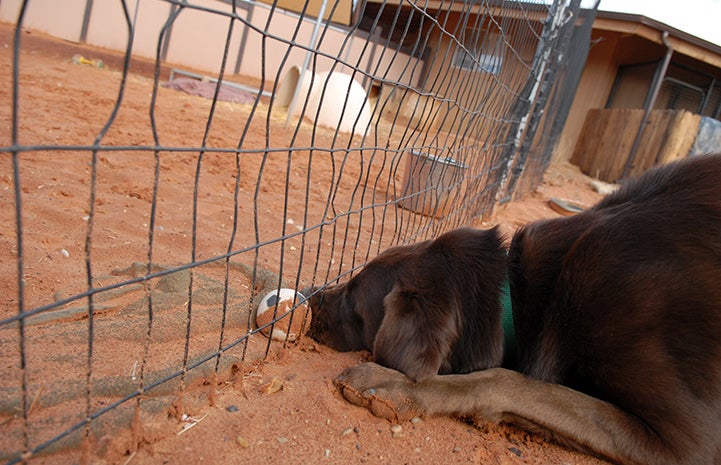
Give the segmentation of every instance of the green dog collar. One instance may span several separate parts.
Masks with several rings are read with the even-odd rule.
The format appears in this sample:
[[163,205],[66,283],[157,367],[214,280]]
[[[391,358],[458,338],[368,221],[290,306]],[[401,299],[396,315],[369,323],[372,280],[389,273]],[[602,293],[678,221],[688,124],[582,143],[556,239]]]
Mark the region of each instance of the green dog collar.
[[504,335],[504,364],[506,364],[514,359],[515,359],[515,332],[514,327],[512,306],[510,294],[510,288],[509,281],[505,280],[501,287],[500,300],[502,311],[501,319]]

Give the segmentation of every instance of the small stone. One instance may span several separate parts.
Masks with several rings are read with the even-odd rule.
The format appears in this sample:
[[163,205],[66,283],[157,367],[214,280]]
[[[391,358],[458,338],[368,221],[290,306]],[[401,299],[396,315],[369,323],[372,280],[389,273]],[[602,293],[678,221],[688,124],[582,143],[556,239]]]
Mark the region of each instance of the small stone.
[[418,424],[422,422],[422,419],[419,417],[414,417],[410,420],[412,424]]
[[356,450],[360,451],[361,449],[361,445],[360,443],[356,443],[355,446]]
[[343,437],[348,435],[352,433],[353,432],[353,428],[351,427],[349,427],[344,430],[343,431],[340,436]]
[[514,454],[518,457],[521,457],[522,453],[523,452],[519,449],[515,447],[510,447],[508,450]]
[[236,442],[240,447],[245,449],[249,448],[250,445],[249,444],[243,437],[239,436],[236,437]]
[[239,408],[238,407],[234,405],[231,405],[226,408],[227,411],[232,413],[234,412],[238,412],[239,410]]
[[277,437],[276,439],[279,443],[283,444],[288,442],[288,439],[284,437]]
[[277,377],[273,377],[271,381],[263,386],[262,385],[261,391],[266,394],[270,395],[278,392],[283,389],[283,381]]
[[391,427],[391,432],[393,437],[396,438],[402,438],[403,436],[403,427],[400,425],[394,425],[392,426]]
[[460,447],[454,447],[452,451],[454,453],[458,453],[462,451],[462,448]]

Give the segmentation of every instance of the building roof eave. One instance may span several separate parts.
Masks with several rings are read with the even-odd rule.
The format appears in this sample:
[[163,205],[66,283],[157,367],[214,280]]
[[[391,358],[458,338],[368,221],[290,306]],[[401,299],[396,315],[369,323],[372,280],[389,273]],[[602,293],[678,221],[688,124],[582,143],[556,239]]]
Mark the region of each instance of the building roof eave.
[[668,41],[675,52],[688,56],[721,69],[721,46],[715,44],[670,26],[661,22],[642,15],[603,11],[598,11],[594,24],[594,30],[604,30],[632,34],[663,46],[663,34],[668,32]]

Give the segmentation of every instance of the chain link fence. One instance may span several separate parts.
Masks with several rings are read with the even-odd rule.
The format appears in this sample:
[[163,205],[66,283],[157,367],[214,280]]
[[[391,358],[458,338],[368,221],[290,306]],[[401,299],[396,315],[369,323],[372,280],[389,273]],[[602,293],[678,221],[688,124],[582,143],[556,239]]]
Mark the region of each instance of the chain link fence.
[[[9,85],[2,99],[2,208],[0,226],[2,265],[0,420],[0,458],[3,463],[32,463],[36,457],[60,450],[76,450],[85,462],[108,429],[136,427],[142,415],[168,411],[170,405],[182,416],[183,392],[195,383],[223,378],[235,366],[265,357],[272,341],[260,335],[252,316],[261,295],[280,287],[320,286],[345,279],[386,247],[429,238],[492,213],[494,206],[535,188],[541,180],[571,104],[588,49],[595,9],[580,9],[579,1],[310,1],[304,3],[191,0],[94,2],[2,1],[3,79]],[[307,314],[278,314],[275,323],[306,320]]]

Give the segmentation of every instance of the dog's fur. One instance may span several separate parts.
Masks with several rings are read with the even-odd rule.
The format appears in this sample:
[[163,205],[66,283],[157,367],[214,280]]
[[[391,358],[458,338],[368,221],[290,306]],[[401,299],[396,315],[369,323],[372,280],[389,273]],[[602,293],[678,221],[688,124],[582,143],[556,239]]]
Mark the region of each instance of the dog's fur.
[[[478,291],[499,285],[495,251],[474,254],[474,240],[485,241],[487,233],[462,230],[439,239],[444,246],[429,242],[383,254],[356,277],[328,293],[319,291],[311,301],[317,323],[315,337],[333,339],[332,346],[347,349],[372,348],[377,361],[407,374],[371,362],[348,369],[335,383],[347,399],[395,422],[418,415],[458,415],[484,421],[505,421],[543,434],[567,446],[623,464],[721,464],[721,156],[696,157],[654,169],[605,198],[594,207],[575,216],[538,222],[521,229],[512,240],[508,263],[518,355],[516,371],[498,367],[459,375],[427,375],[437,366],[428,361],[444,358],[438,372],[462,372],[479,367],[465,362],[457,365],[433,351],[450,349],[451,359],[480,360],[492,367],[498,360],[497,294]],[[495,259],[488,269],[473,261],[486,253]],[[494,352],[488,357],[456,353],[480,348]],[[471,308],[459,309],[459,305],[476,292]],[[474,341],[452,339],[455,333],[467,334]],[[334,315],[325,305],[330,302],[339,313]]]

